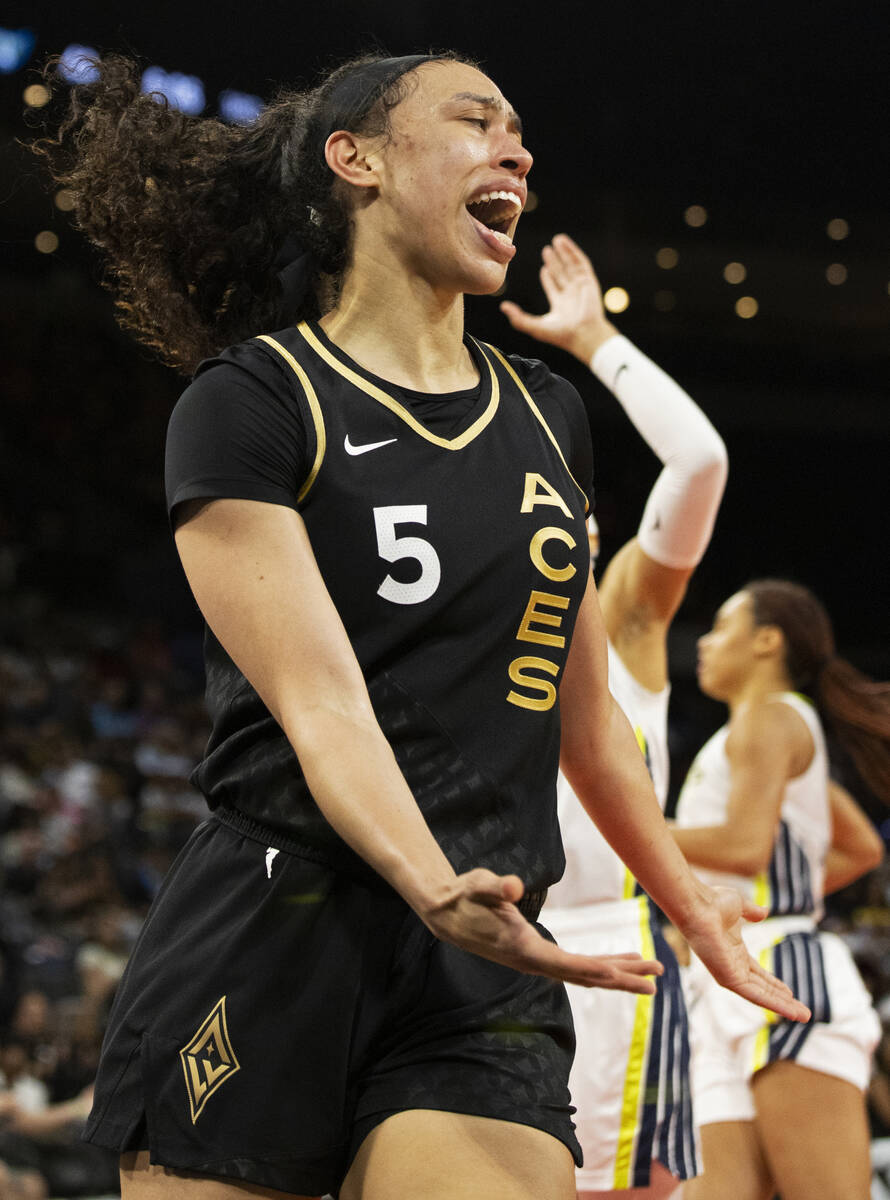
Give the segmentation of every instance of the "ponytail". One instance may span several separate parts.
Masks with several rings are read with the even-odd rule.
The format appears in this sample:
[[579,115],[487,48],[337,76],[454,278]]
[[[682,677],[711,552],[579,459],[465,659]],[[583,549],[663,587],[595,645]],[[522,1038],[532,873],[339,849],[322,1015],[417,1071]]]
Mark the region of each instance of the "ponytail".
[[748,583],[742,590],[751,598],[755,626],[772,625],[782,630],[785,647],[785,665],[794,688],[811,696],[834,735],[849,754],[866,784],[885,802],[890,803],[890,683],[875,682],[837,654],[830,620],[824,606],[808,589],[785,580],[763,579]]
[[850,755],[862,778],[877,796],[890,804],[890,683],[874,681],[841,657],[834,656],[824,663],[818,674],[815,699],[833,732]]
[[295,215],[281,189],[281,148],[301,118],[297,102],[277,104],[261,115],[257,126],[247,129],[183,115],[158,98],[141,93],[137,64],[116,55],[97,63],[97,80],[71,88],[68,111],[54,139],[41,139],[34,148],[46,157],[53,180],[74,192],[74,221],[100,251],[108,269],[104,281],[114,295],[121,324],[175,368],[190,373],[202,358],[274,322],[278,299],[272,261]]
[[[372,136],[389,130],[389,112],[406,95],[405,75],[422,62],[452,55],[432,55],[401,59],[367,56],[342,65],[312,92],[282,92],[250,128],[230,126],[212,118],[192,118],[173,110],[162,96],[142,94],[137,63],[112,54],[96,64],[96,81],[71,87],[66,113],[52,136],[35,141],[32,148],[45,159],[53,180],[73,192],[75,222],[102,254],[107,269],[104,281],[115,297],[120,323],[172,367],[190,375],[200,360],[261,331],[322,315],[334,302],[350,257],[351,213],[349,198],[324,161],[325,122]],[[45,72],[52,83],[54,61]]]

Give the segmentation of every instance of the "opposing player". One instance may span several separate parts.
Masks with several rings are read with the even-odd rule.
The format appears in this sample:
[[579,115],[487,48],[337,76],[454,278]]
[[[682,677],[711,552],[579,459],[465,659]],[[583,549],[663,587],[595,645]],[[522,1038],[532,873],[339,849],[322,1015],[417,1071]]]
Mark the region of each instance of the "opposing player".
[[[501,307],[516,328],[567,350],[591,369],[610,390],[663,465],[646,504],[638,533],[614,555],[598,587],[608,640],[609,686],[633,727],[662,807],[668,791],[667,711],[669,698],[667,634],[691,576],[708,544],[727,476],[727,455],[722,439],[692,399],[606,319],[598,281],[588,258],[570,238],[561,234],[544,250],[541,280],[551,309],[544,317],[532,317],[506,301]],[[587,816],[564,775],[558,783],[559,815],[567,861],[565,877],[550,890],[544,919],[562,947],[585,953],[612,953],[617,946],[635,945],[648,958],[656,956],[666,969],[655,996],[606,995],[569,987],[578,1044],[570,1084],[585,1164],[575,1172],[579,1196],[667,1196],[696,1171],[697,1155],[690,1096],[687,1026],[677,964],[636,881]]]
[[630,727],[608,695],[604,632],[589,569],[584,520],[591,475],[589,432],[577,394],[540,364],[507,358],[463,334],[463,292],[490,293],[502,286],[531,166],[516,113],[484,73],[447,55],[347,63],[312,93],[285,96],[246,131],[181,116],[139,93],[138,72],[119,60],[104,64],[99,83],[75,91],[61,150],[73,142],[73,162],[56,174],[77,194],[79,222],[108,255],[122,287],[128,322],[176,364],[211,354],[172,414],[166,485],[178,551],[207,625],[207,692],[214,730],[196,778],[213,812],[177,860],[147,920],[110,1017],[88,1137],[122,1151],[127,1200],[234,1200],[248,1194],[379,1198],[568,1200],[579,1150],[571,1125],[567,1081],[573,1042],[563,980],[652,993],[657,961],[568,955],[535,922],[545,890],[563,870],[554,791],[560,745],[557,687],[566,701],[561,753],[580,796],[641,880],[728,986],[795,1019],[808,1011],[743,951],[738,919],[757,908],[697,883],[666,829]]
[[683,1200],[768,1200],[778,1191],[784,1200],[867,1200],[869,1193],[869,1137],[864,1095],[880,1025],[849,952],[839,937],[817,931],[824,893],[850,881],[881,861],[882,843],[849,795],[830,781],[820,712],[875,791],[890,801],[890,686],[872,682],[836,655],[828,614],[810,591],[785,580],[752,581],[720,607],[711,631],[700,640],[698,676],[702,691],[729,706],[729,721],[704,745],[689,772],[678,803],[676,841],[704,879],[733,887],[769,909],[769,918],[743,935],[752,952],[801,992],[814,1013],[809,1025],[793,1025],[712,990],[707,973],[692,961],[693,1096],[702,1130],[704,1174],[683,1187]]

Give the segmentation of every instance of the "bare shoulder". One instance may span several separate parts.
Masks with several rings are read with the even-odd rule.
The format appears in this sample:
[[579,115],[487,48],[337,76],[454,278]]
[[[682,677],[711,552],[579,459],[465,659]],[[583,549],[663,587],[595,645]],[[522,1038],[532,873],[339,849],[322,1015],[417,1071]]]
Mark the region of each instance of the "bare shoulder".
[[793,775],[805,769],[812,757],[814,747],[812,735],[803,717],[789,704],[776,697],[769,697],[744,706],[731,716],[725,752],[732,759],[780,759],[787,762]]

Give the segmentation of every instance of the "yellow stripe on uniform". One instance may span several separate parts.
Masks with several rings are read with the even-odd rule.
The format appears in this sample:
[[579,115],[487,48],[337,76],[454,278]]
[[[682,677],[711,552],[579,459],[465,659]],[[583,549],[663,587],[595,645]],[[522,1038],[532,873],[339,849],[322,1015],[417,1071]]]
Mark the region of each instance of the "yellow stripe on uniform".
[[258,339],[267,343],[283,358],[295,373],[303,389],[312,415],[316,436],[316,453],[312,467],[297,496],[297,501],[301,502],[309,492],[318,474],[324,457],[326,446],[326,434],[322,411],[316,393],[306,372],[289,351],[269,335],[259,335]]
[[570,470],[557,440],[535,402],[517,374],[503,354],[495,347],[486,343],[487,348],[493,352],[511,377],[528,404],[536,418],[543,428],[548,438],[555,448],[570,478],[584,499],[586,514],[589,508],[589,503],[587,497]]
[[[642,994],[637,996],[633,1030],[625,1077],[625,1084],[621,1112],[621,1121],[615,1157],[614,1189],[625,1189],[631,1186],[633,1158],[641,1104],[645,1094],[647,1052],[654,995]],[[641,952],[644,958],[653,959],[655,955],[649,920],[649,905],[647,897],[641,895],[638,899],[640,926]]]
[[[772,1026],[776,1024],[780,1018],[777,1014],[767,1009],[763,1009],[764,1023],[760,1028],[756,1036],[753,1057],[752,1074],[759,1070],[767,1064],[769,1053],[769,1039]],[[773,951],[778,942],[782,940],[780,935],[769,945],[760,952],[758,959],[761,966],[772,972],[774,967],[773,958]]]
[[771,891],[769,881],[769,873],[764,871],[757,874],[754,879],[754,900],[756,904],[766,908],[768,912],[771,910]]
[[[622,898],[626,900],[633,898],[636,892],[637,881],[630,871],[625,867],[623,886]],[[648,747],[646,738],[642,729],[639,725],[634,728],[636,740],[648,768],[649,766]]]

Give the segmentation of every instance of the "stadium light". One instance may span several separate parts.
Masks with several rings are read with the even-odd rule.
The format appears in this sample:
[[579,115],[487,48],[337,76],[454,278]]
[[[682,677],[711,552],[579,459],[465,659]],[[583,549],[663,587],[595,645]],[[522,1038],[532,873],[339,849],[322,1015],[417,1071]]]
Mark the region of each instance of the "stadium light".
[[168,72],[158,66],[150,66],[143,74],[141,84],[142,92],[149,94],[159,94],[165,98],[170,106],[188,115],[199,115],[203,110],[206,103],[204,85],[198,77],[176,72]]
[[230,123],[245,126],[253,124],[263,110],[264,106],[262,99],[258,96],[231,89],[226,89],[219,95],[219,111],[222,118]]
[[99,70],[97,64],[100,56],[97,50],[89,46],[74,43],[65,48],[60,57],[57,70],[62,79],[69,84],[82,84],[94,82],[99,78]]
[[9,30],[4,28],[0,28],[0,74],[10,74],[25,66],[32,55],[36,42],[36,34],[28,29]]

